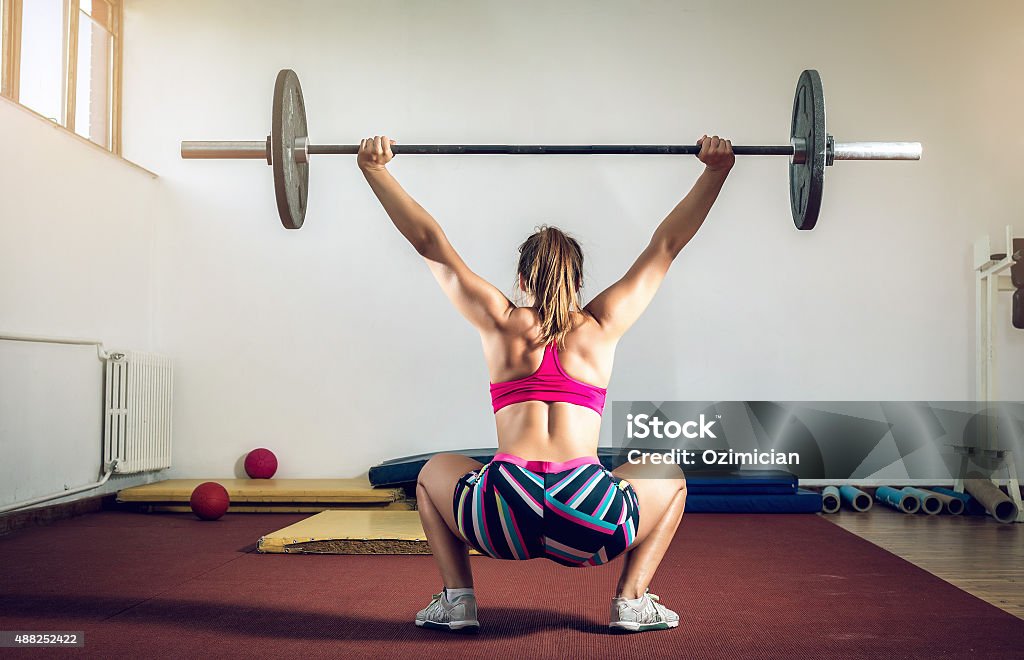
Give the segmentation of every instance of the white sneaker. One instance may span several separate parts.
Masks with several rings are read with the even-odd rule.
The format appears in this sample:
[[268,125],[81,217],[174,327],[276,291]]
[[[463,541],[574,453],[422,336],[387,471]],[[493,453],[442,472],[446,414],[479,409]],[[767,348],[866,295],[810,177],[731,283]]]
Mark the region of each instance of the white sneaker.
[[612,599],[610,619],[611,618],[610,628],[619,631],[637,632],[675,628],[679,625],[679,615],[673,611],[660,604],[658,596],[645,591],[643,596],[635,601],[630,601],[624,598],[618,597]]
[[477,603],[474,595],[462,595],[455,598],[453,603],[448,601],[446,592],[442,592],[433,596],[429,605],[416,614],[415,624],[419,627],[457,631],[476,632],[479,628],[479,623],[477,619]]

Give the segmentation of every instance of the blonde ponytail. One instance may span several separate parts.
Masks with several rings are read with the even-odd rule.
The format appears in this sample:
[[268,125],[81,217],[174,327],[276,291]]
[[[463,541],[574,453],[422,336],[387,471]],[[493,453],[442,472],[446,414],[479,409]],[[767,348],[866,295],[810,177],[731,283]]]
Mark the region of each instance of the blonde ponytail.
[[519,247],[520,257],[518,267],[518,272],[525,286],[525,292],[533,296],[535,305],[541,321],[541,338],[545,345],[553,342],[563,349],[565,337],[572,328],[572,313],[580,310],[579,291],[582,286],[583,254],[578,242],[555,227],[543,226]]

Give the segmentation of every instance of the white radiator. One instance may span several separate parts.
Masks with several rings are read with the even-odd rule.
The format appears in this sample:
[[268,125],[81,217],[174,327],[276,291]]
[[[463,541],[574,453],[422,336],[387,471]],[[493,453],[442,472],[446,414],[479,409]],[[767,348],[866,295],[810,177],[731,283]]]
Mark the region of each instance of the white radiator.
[[132,351],[110,353],[106,360],[105,387],[104,465],[114,465],[115,473],[131,473],[171,467],[171,447],[173,380],[172,362],[169,358],[151,353]]

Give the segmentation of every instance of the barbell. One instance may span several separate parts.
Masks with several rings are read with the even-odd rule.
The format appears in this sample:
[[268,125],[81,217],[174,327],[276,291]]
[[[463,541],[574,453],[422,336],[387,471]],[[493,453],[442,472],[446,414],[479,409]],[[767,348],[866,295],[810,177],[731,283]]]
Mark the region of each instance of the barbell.
[[[804,70],[799,77],[793,103],[789,145],[773,146],[733,146],[735,155],[786,156],[790,157],[789,184],[791,211],[795,226],[801,230],[812,230],[817,223],[822,199],[825,168],[838,160],[920,160],[922,148],[919,142],[837,142],[826,132],[824,95],[820,76],[816,70]],[[272,167],[277,206],[282,223],[286,229],[299,229],[303,224],[307,206],[310,155],[357,154],[359,145],[314,144],[309,141],[303,96],[297,73],[286,68],[278,73],[274,89],[270,135],[263,141],[182,141],[181,156],[185,159],[262,159]],[[391,150],[396,154],[449,155],[687,155],[699,153],[698,145],[476,145],[394,145]]]

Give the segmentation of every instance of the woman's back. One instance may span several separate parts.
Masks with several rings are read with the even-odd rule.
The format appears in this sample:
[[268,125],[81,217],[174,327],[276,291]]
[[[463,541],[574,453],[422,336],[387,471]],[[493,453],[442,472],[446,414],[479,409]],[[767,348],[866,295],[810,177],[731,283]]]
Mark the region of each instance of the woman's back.
[[[557,370],[561,373],[562,387],[576,393],[576,398],[599,397],[601,405],[611,373],[614,359],[615,341],[610,340],[594,317],[585,311],[572,313],[572,329],[566,334],[562,348],[552,348],[553,355],[546,358],[546,347],[543,341],[540,315],[534,307],[520,307],[511,311],[507,323],[483,335],[483,347],[494,392],[515,381],[527,381],[541,370]],[[499,451],[534,460],[561,462],[596,453],[601,419],[598,405],[588,407],[577,402],[561,401],[524,400],[503,405],[495,414]]]

